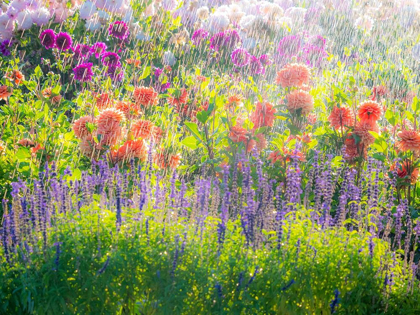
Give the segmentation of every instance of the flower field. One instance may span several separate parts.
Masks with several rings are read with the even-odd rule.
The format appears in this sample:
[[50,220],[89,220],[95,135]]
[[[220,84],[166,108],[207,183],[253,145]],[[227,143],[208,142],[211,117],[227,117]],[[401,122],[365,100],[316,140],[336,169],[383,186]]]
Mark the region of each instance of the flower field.
[[4,0],[0,6],[0,314],[320,314],[420,314],[420,187],[418,181],[420,165],[420,3],[414,0],[88,0]]

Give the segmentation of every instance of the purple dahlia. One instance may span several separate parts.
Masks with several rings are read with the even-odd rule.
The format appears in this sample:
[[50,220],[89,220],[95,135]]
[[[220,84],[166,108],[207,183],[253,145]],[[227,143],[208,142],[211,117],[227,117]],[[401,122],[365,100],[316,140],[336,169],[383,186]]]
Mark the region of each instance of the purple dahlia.
[[96,42],[92,47],[92,51],[95,55],[95,57],[99,59],[102,54],[106,51],[107,47],[107,45],[105,43],[101,42]]
[[227,48],[232,49],[236,47],[237,45],[241,43],[241,39],[237,31],[235,30],[227,30],[226,32],[225,30],[225,35],[224,46]]
[[241,41],[241,39],[237,31],[235,30],[226,30],[228,31],[221,32],[214,35],[210,40],[210,48],[217,51],[221,49],[227,48],[228,49],[232,49],[238,45]]
[[260,61],[258,57],[250,55],[249,67],[252,75],[253,74],[263,74],[265,73],[265,69],[261,62]]
[[53,48],[55,46],[56,42],[56,36],[55,32],[51,29],[47,29],[43,31],[40,36],[41,44],[47,49]]
[[110,35],[119,39],[122,40],[126,39],[129,35],[129,31],[128,27],[126,23],[122,21],[116,21],[112,23],[111,23],[108,30],[109,30],[109,35]]
[[76,58],[87,59],[92,55],[92,47],[88,45],[83,44],[79,44],[75,46],[77,47],[72,48],[73,51]]
[[84,63],[77,66],[73,69],[75,79],[82,82],[86,82],[91,80],[93,75],[92,66],[94,65],[91,63]]
[[246,49],[240,48],[238,48],[233,51],[231,55],[231,59],[235,66],[239,67],[243,67],[250,63],[250,59],[251,61],[251,56]]
[[55,47],[62,51],[65,51],[71,48],[72,43],[72,39],[70,35],[68,33],[64,32],[60,32],[56,37],[55,42]]
[[11,55],[11,53],[9,49],[9,48],[11,45],[11,41],[9,40],[4,40],[0,45],[0,53],[5,56],[7,56]]
[[120,57],[117,53],[111,52],[106,52],[102,54],[101,59],[103,65],[108,66],[112,66],[117,67],[121,65],[120,61]]
[[194,45],[198,46],[201,42],[207,38],[209,34],[208,33],[206,30],[202,29],[197,29],[193,34],[191,38],[191,42],[192,41]]
[[124,72],[122,68],[118,66],[109,66],[106,74],[113,80],[118,81],[122,81],[122,80],[124,76]]
[[283,37],[280,41],[277,49],[278,53],[282,56],[291,57],[295,56],[300,52],[301,44],[301,40],[299,36],[291,35],[289,36]]
[[272,64],[272,60],[270,59],[268,55],[264,54],[259,57],[259,60],[263,66],[267,66],[271,64]]

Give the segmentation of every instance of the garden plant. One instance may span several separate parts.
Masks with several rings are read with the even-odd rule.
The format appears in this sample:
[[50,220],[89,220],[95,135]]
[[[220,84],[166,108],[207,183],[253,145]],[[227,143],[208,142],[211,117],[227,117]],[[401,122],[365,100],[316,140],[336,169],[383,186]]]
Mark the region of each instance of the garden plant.
[[420,3],[412,0],[6,0],[0,6],[0,314],[353,314],[420,314],[420,187],[418,183],[420,163]]

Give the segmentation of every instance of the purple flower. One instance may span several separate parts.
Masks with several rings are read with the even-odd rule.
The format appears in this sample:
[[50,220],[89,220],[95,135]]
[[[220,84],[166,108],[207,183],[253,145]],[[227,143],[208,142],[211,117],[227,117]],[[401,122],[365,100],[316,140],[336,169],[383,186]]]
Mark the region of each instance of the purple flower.
[[236,47],[240,42],[241,44],[241,39],[237,31],[235,30],[229,30],[225,31],[225,37],[224,44],[226,48],[232,49]]
[[236,46],[241,42],[241,38],[236,30],[226,30],[228,31],[218,33],[213,36],[210,40],[210,48],[217,51],[223,48],[232,49]]
[[217,51],[218,50],[221,48],[224,43],[225,37],[224,32],[220,32],[212,36],[210,40],[210,48]]
[[251,55],[250,59],[249,66],[251,73],[252,74],[263,74],[265,73],[265,69],[259,59],[259,58],[256,57]]
[[241,48],[237,48],[239,49],[234,50],[231,55],[231,59],[235,66],[239,67],[243,67],[250,63],[250,59],[251,61],[251,56],[246,49]]
[[100,58],[101,55],[106,51],[107,47],[105,43],[101,42],[96,42],[92,47],[92,51],[95,55],[96,58]]
[[72,44],[72,40],[71,36],[67,33],[63,32],[61,32],[56,36],[55,43],[55,47],[62,51],[68,50],[71,46]]
[[82,82],[86,82],[91,80],[93,75],[92,66],[94,65],[91,63],[86,63],[76,66],[73,70],[75,79]]
[[338,305],[340,300],[339,296],[340,292],[336,289],[334,292],[334,299],[331,301],[330,306],[331,310],[331,314],[334,314],[336,312],[336,308]]
[[208,33],[206,30],[202,29],[197,29],[193,34],[191,38],[191,42],[192,41],[194,45],[198,46],[201,42],[207,38],[209,34]]
[[82,44],[77,44],[76,47],[72,48],[75,57],[78,58],[83,59],[87,59],[91,56],[92,52],[92,47],[88,45]]
[[117,67],[121,65],[120,62],[120,56],[117,54],[113,52],[105,52],[104,54],[103,52],[101,59],[102,63],[106,66],[110,66]]
[[129,35],[129,31],[128,27],[126,23],[122,21],[116,21],[112,23],[111,23],[108,30],[109,30],[109,35],[110,35],[117,38],[122,40],[126,39]]
[[154,70],[154,75],[156,79],[159,79],[160,75],[163,73],[163,69],[157,68],[157,66]]
[[0,45],[0,53],[5,56],[9,56],[11,54],[9,49],[8,49],[11,45],[11,41],[9,40],[4,40]]
[[326,47],[326,39],[320,35],[318,35],[311,37],[309,40],[310,43],[315,46],[321,49],[325,49]]
[[122,81],[122,80],[124,76],[124,72],[122,68],[118,66],[109,66],[107,71],[107,75],[113,80],[118,81]]
[[280,55],[280,56],[291,57],[295,56],[299,53],[301,46],[301,40],[299,36],[294,35],[290,35],[282,38],[279,43],[277,50]]
[[314,45],[310,44],[306,44],[302,50],[304,59],[308,65],[313,66],[319,67],[322,66],[323,61],[327,56],[328,55],[323,48],[320,48]]
[[41,44],[47,49],[53,48],[56,44],[56,36],[55,32],[51,29],[47,29],[42,32],[40,36]]
[[259,57],[259,59],[260,63],[264,66],[267,66],[272,64],[272,60],[270,59],[268,55],[264,54]]

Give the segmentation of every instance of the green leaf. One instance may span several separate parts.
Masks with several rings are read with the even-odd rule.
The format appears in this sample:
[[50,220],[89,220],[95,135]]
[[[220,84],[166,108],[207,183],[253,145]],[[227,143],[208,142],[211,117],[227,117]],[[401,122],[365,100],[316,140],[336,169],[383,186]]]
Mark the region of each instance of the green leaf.
[[193,150],[197,149],[197,140],[194,136],[190,136],[185,138],[180,142],[184,145],[189,148]]
[[373,131],[369,131],[369,132],[375,139],[379,139],[381,137],[377,132]]
[[375,153],[373,154],[373,158],[374,158],[383,162],[387,161],[386,160],[386,156],[380,153]]
[[143,70],[143,71],[141,75],[138,79],[138,81],[144,80],[145,79],[150,75],[151,71],[151,67],[149,66],[147,67]]
[[61,85],[58,85],[54,87],[51,92],[52,94],[52,96],[56,96],[60,94],[61,89]]
[[385,117],[389,123],[393,126],[395,126],[397,122],[396,118],[394,114],[391,110],[387,110],[385,114]]
[[200,132],[196,123],[189,122],[185,122],[185,125],[189,130],[195,138],[201,142],[204,142]]
[[412,109],[416,114],[420,109],[420,100],[416,97],[414,97],[412,104]]
[[29,149],[25,147],[20,147],[16,153],[15,157],[20,161],[24,161],[31,158],[31,155]]
[[209,116],[209,115],[208,111],[201,111],[196,114],[197,119],[202,123],[203,123],[204,125],[207,120]]
[[35,68],[34,73],[35,77],[39,79],[40,78],[42,77],[43,73],[39,65]]
[[337,156],[333,158],[331,162],[331,164],[333,167],[337,167],[341,166],[342,162],[343,164],[343,160],[342,156]]

